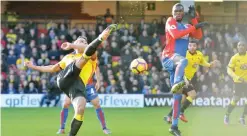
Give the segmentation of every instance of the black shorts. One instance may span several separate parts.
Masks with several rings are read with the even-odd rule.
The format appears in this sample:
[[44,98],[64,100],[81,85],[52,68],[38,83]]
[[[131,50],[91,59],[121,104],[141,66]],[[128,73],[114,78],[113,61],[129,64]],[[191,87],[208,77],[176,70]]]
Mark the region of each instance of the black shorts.
[[81,69],[77,68],[74,61],[72,63],[68,65],[65,69],[60,72],[57,77],[57,82],[59,89],[63,91],[67,96],[73,100],[75,98],[79,96],[85,97],[86,95],[86,90],[85,86],[83,82],[79,76]]
[[241,96],[247,97],[247,83],[234,83],[234,95],[239,96],[240,96],[243,97]]
[[195,90],[193,85],[191,83],[187,86],[184,86],[183,88],[183,92],[182,93],[187,96],[187,93],[193,90]]

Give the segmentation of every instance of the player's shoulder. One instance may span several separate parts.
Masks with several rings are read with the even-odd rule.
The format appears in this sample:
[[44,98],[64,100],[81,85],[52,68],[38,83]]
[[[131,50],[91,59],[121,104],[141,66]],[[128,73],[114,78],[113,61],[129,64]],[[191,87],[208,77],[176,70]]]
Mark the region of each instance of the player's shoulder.
[[71,53],[66,55],[62,58],[64,59],[68,59],[74,56],[76,54]]
[[196,52],[198,55],[199,56],[203,56],[203,53],[201,51],[197,50]]
[[234,54],[231,58],[231,59],[235,59],[239,57],[240,57],[239,53]]
[[167,20],[167,23],[176,23],[176,21],[173,17],[169,17]]

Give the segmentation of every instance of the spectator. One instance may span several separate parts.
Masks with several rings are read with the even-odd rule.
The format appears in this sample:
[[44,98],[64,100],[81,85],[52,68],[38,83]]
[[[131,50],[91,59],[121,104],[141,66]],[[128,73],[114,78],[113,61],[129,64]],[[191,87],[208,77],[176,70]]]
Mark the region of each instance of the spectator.
[[24,54],[20,54],[20,57],[17,59],[16,64],[17,68],[20,70],[26,70],[26,65],[25,67],[24,62],[29,61],[29,59],[27,57],[26,58]]
[[41,79],[41,83],[38,88],[39,92],[39,93],[43,93],[44,94],[48,92],[48,85],[46,81],[48,80],[46,79]]
[[40,66],[45,65],[49,65],[50,61],[48,58],[48,54],[44,52],[44,53],[41,54],[41,58],[39,60],[38,58],[37,64]]
[[106,12],[104,16],[105,21],[107,24],[111,24],[113,19],[114,19],[114,16],[110,13],[110,9],[108,8],[107,7]]
[[10,29],[8,33],[7,32],[6,36],[8,43],[10,43],[15,44],[17,39],[17,35],[14,33],[13,29]]
[[59,59],[60,53],[57,49],[57,46],[56,45],[52,45],[51,49],[48,53],[48,58],[52,61],[56,60],[57,62]]
[[68,35],[68,31],[65,25],[66,24],[62,24],[61,23],[60,28],[58,31],[58,36],[65,35],[63,36],[67,36]]
[[15,55],[13,50],[9,50],[9,54],[7,58],[7,64],[10,65],[16,64],[17,58]]
[[35,87],[33,82],[30,82],[28,87],[30,88],[28,90],[30,91],[27,93],[32,94],[37,94],[38,93],[38,89]]
[[49,40],[44,33],[41,33],[39,38],[38,39],[38,45],[42,45],[43,44],[48,45],[49,44]]
[[148,36],[147,31],[144,30],[142,33],[143,34],[139,36],[139,42],[140,42],[142,46],[151,46],[152,40],[150,36]]
[[19,41],[19,39],[24,39],[22,40],[27,41],[27,36],[25,32],[24,28],[20,28],[19,32],[17,36],[17,41]]
[[152,22],[152,24],[150,26],[150,34],[148,35],[153,35],[153,34],[158,32],[158,24],[156,19],[155,18]]
[[10,82],[8,86],[7,93],[8,94],[18,94],[18,91],[14,88],[14,84]]
[[28,34],[26,43],[29,44],[30,44],[31,41],[34,40],[36,44],[37,40],[37,34],[35,33],[35,29],[30,29],[29,32],[29,34]]

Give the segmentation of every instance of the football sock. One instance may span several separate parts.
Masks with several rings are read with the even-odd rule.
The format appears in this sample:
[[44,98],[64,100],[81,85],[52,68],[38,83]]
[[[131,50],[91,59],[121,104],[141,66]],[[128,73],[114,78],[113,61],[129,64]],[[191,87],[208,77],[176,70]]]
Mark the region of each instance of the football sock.
[[173,112],[173,109],[171,109],[168,115],[169,116],[171,117]]
[[181,108],[181,113],[185,113],[184,112],[190,105],[193,101],[193,99],[189,96],[188,96],[183,104]]
[[102,129],[106,129],[106,126],[104,113],[102,109],[101,108],[97,108],[99,109],[96,109],[96,113],[99,121],[100,121],[102,128]]
[[233,99],[228,107],[226,115],[230,115],[233,110],[235,108],[236,104],[236,103]]
[[76,117],[72,120],[71,125],[71,129],[69,135],[70,136],[76,136],[76,135],[78,132],[83,122],[84,117],[82,116],[84,115],[76,115]]
[[182,94],[174,94],[173,96],[174,100],[173,105],[173,114],[172,127],[177,127],[178,125],[178,120],[180,113],[180,107],[182,96]]
[[63,108],[60,113],[60,129],[65,129],[65,126],[68,115],[68,108]]
[[174,78],[174,82],[175,84],[181,82],[183,79],[184,74],[184,70],[188,63],[188,60],[184,58],[185,59],[181,59],[179,63],[176,67]]
[[98,46],[100,45],[102,41],[101,42],[98,38],[94,40],[86,47],[86,48],[84,52],[84,57],[89,57],[93,55],[96,51]]

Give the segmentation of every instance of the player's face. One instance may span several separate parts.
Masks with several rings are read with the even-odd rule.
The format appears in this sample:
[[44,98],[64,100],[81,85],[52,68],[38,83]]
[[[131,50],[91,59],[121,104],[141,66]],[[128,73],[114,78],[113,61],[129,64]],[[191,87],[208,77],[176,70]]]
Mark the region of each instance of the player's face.
[[179,5],[174,7],[173,8],[173,12],[172,10],[173,18],[174,18],[178,21],[181,21],[183,18],[184,14],[184,10],[183,6]]
[[[78,38],[75,42],[74,40],[74,44],[79,44],[88,45],[87,41],[86,40],[82,38]],[[83,53],[84,49],[77,49],[75,50],[79,53]]]
[[197,44],[195,43],[189,43],[188,48],[189,52],[192,53],[192,54],[196,52],[197,48]]
[[238,52],[241,53],[245,53],[246,51],[246,47],[247,45],[244,43],[239,43],[237,47],[238,48]]

